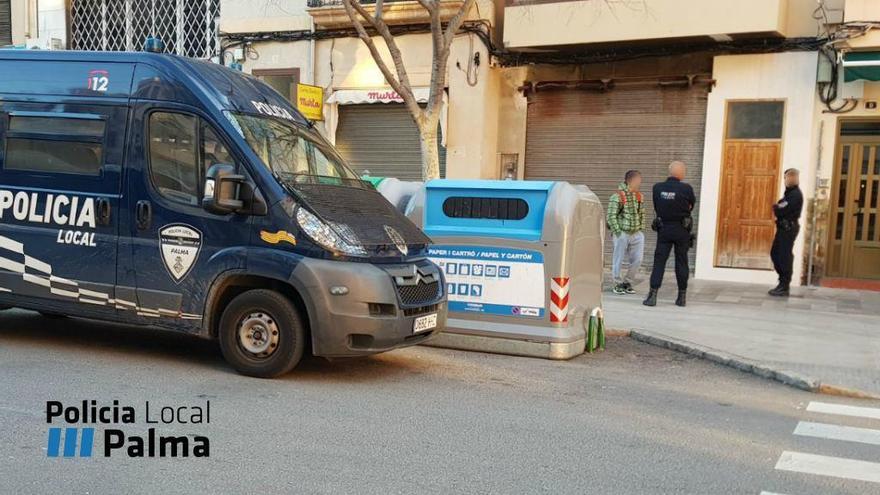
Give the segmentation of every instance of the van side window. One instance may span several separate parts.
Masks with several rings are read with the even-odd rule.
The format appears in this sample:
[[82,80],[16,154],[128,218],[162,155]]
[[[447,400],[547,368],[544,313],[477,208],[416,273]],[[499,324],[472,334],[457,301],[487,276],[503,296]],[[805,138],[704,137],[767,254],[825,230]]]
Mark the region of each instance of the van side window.
[[206,123],[202,121],[201,128],[201,144],[203,167],[203,174],[206,174],[208,170],[212,165],[221,164],[235,165],[235,162],[225,145],[212,128]]
[[100,176],[103,162],[103,142],[106,121],[96,118],[77,118],[69,116],[28,116],[11,114],[8,121],[4,169],[44,173],[55,173],[91,176]]
[[208,170],[213,164],[226,164],[235,166],[236,162],[223,142],[209,124],[195,116],[180,113],[164,112],[153,112],[149,118],[149,151],[150,173],[152,182],[160,194],[172,200],[195,206],[200,204],[201,185]]
[[152,182],[160,194],[172,200],[198,206],[199,175],[197,141],[198,119],[194,116],[177,113],[155,112],[149,116],[149,143],[150,171]]

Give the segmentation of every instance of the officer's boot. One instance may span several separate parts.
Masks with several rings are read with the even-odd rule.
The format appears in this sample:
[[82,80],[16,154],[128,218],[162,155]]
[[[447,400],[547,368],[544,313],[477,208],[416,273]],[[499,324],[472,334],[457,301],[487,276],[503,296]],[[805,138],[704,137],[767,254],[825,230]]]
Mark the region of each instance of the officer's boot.
[[685,307],[686,305],[686,290],[679,290],[678,293],[677,300],[676,298],[675,304],[680,307]]
[[772,296],[778,296],[780,292],[781,292],[783,288],[783,283],[779,282],[776,287],[768,291],[768,294]]
[[648,295],[644,301],[643,300],[643,305],[648,306],[652,306],[650,307],[656,306],[657,296],[657,289],[651,288],[649,291]]
[[780,283],[778,287],[769,292],[770,296],[783,297],[789,297],[790,293],[789,285]]

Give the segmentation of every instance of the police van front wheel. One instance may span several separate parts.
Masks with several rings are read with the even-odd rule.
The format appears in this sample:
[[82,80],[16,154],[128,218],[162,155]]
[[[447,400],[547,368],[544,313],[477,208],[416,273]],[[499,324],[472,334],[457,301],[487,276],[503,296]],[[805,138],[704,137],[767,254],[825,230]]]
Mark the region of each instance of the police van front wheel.
[[265,378],[275,377],[288,372],[296,366],[302,357],[305,347],[306,334],[301,315],[291,301],[281,294],[272,290],[257,289],[247,291],[235,297],[224,310],[220,321],[219,338],[221,349],[225,359],[240,373],[251,376]]

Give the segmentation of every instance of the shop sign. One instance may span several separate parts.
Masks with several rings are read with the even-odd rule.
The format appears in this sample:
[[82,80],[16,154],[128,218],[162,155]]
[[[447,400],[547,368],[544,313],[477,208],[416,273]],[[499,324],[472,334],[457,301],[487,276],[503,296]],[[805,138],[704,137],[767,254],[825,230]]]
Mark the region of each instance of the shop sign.
[[297,84],[297,108],[307,119],[315,121],[323,120],[323,88],[319,86],[315,86],[303,84]]

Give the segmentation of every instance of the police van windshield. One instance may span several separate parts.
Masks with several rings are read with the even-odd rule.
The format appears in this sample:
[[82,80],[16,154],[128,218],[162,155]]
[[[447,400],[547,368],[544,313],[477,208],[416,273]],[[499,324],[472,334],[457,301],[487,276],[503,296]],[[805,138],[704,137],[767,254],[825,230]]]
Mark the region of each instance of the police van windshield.
[[345,165],[341,157],[321,137],[316,131],[277,119],[253,115],[234,113],[233,117],[248,144],[270,170],[281,180],[293,184],[305,182],[342,185],[361,186],[363,182],[356,174]]

